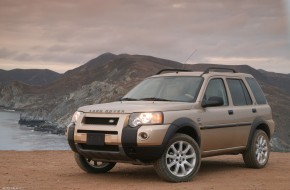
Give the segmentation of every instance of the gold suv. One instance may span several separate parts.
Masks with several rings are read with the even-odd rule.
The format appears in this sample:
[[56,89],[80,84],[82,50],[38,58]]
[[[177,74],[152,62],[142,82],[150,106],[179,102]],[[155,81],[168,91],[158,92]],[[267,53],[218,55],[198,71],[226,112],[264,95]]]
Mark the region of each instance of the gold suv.
[[185,70],[165,69],[141,82],[119,101],[115,102],[85,106],[78,109],[73,116],[72,121],[67,128],[67,137],[69,145],[75,153],[75,159],[80,168],[89,173],[105,173],[112,169],[117,162],[121,162],[137,164],[153,164],[157,173],[162,179],[172,182],[190,181],[198,171],[201,163],[201,158],[225,154],[242,154],[246,166],[253,168],[262,168],[267,164],[270,152],[269,141],[274,131],[275,124],[272,119],[271,109],[259,85],[252,75],[242,73],[238,73],[234,70],[222,68],[210,68],[203,72],[196,72]]

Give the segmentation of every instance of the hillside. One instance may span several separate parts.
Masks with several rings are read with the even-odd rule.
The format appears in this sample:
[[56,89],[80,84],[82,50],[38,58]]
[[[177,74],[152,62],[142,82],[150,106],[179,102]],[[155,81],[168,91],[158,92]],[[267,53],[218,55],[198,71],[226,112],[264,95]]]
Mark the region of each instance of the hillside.
[[[23,110],[22,118],[27,119],[35,119],[46,120],[52,123],[56,123],[60,127],[64,127],[68,124],[72,114],[79,107],[85,105],[113,101],[124,95],[130,89],[146,77],[154,74],[161,69],[168,68],[181,68],[202,71],[209,67],[218,65],[206,64],[184,65],[180,63],[168,60],[142,55],[130,55],[126,54],[116,55],[109,53],[105,53],[81,66],[65,73],[56,80],[49,84],[41,86],[33,86],[17,82],[6,85],[0,89],[0,106],[16,109]],[[274,119],[278,125],[272,143],[275,150],[286,151],[290,151],[290,125],[290,117],[288,113],[290,113],[290,86],[284,84],[290,84],[290,76],[285,74],[272,73],[267,71],[257,70],[247,65],[231,66],[220,65],[220,66],[233,68],[240,72],[250,73],[258,80],[262,87],[273,110]]]
[[7,71],[5,70],[0,69],[0,86],[1,84],[3,85],[8,84],[14,81],[18,81],[29,85],[45,85],[49,84],[57,79],[62,75],[58,73],[50,70],[44,69],[15,69]]

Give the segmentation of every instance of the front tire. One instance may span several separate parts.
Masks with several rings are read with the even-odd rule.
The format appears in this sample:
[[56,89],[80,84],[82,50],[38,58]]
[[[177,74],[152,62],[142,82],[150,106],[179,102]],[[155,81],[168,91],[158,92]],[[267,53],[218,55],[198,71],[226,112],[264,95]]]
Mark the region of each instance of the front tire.
[[75,160],[80,168],[86,172],[89,173],[105,173],[111,170],[116,164],[115,162],[104,162],[96,161],[86,158],[78,153],[75,153]]
[[183,134],[176,134],[169,142],[165,149],[163,155],[154,163],[154,167],[158,175],[163,179],[170,182],[184,182],[192,180],[193,176],[198,172],[200,166],[201,160],[200,152],[199,147],[193,138],[187,135]]
[[264,131],[260,130],[256,130],[254,134],[251,142],[250,145],[246,151],[243,155],[243,159],[247,167],[253,168],[257,168],[257,169],[265,167],[269,159],[270,152],[269,143],[269,139],[267,135]]

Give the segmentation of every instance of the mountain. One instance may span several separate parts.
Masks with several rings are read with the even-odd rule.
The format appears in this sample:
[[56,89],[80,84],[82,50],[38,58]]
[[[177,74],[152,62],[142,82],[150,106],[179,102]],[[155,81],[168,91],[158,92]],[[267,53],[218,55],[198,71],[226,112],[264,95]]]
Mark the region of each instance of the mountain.
[[79,106],[113,101],[124,95],[130,89],[145,78],[152,75],[165,68],[180,68],[198,71],[203,71],[210,67],[215,67],[219,66],[228,68],[232,68],[240,72],[250,73],[258,80],[262,87],[272,108],[274,119],[277,125],[276,131],[272,141],[272,146],[274,150],[285,151],[290,151],[290,114],[290,86],[284,84],[290,84],[290,75],[274,73],[261,70],[257,70],[247,65],[230,66],[226,65],[215,65],[206,63],[190,65],[150,56],[140,55],[132,55],[124,54],[116,55],[109,53],[105,53],[77,68],[66,72],[56,80],[48,84],[41,86],[33,86],[17,82],[13,82],[1,87],[0,92],[0,105],[9,108],[23,110],[21,118],[28,120],[46,120],[59,126],[64,127],[68,124],[73,113]]
[[50,83],[54,81],[60,77],[62,75],[58,73],[50,70],[44,69],[15,69],[7,71],[5,70],[0,69],[0,84],[8,84],[14,81],[19,81],[26,84],[33,85],[45,85]]

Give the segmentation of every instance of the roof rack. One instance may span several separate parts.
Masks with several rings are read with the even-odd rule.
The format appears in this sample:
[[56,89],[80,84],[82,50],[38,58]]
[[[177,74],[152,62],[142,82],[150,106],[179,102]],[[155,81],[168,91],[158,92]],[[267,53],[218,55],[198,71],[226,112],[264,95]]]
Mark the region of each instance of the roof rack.
[[231,72],[236,73],[238,72],[234,69],[221,67],[210,67],[208,68],[204,71],[202,75],[205,74],[209,73],[212,69],[213,70],[217,72],[217,70],[221,70],[218,72],[223,72],[230,71]]
[[161,70],[157,73],[155,74],[158,75],[164,72],[177,72],[175,73],[182,72],[193,72],[191,70],[177,69],[163,69]]

